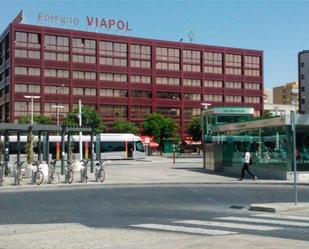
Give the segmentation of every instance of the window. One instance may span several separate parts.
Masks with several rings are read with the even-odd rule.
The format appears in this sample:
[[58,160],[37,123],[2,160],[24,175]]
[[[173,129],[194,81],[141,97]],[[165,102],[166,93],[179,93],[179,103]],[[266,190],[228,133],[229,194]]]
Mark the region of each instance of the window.
[[210,80],[204,80],[204,87],[210,87],[214,88],[212,87],[217,88],[222,88],[223,84],[223,83],[222,81]]
[[50,52],[44,52],[44,59],[46,60],[63,61],[69,61],[69,54],[62,53]]
[[40,47],[40,34],[34,33],[19,32],[15,32],[15,46],[18,47],[22,47],[39,49]]
[[173,78],[161,77],[157,77],[156,79],[156,83],[162,85],[180,85],[180,79],[178,78]]
[[303,73],[301,76],[301,79],[305,79],[305,75]]
[[210,101],[217,102],[221,102],[223,101],[223,97],[222,95],[212,94],[208,94],[204,95],[204,101]]
[[131,106],[131,118],[135,118],[144,119],[147,115],[151,113],[151,107],[141,106]]
[[100,113],[101,113],[103,117],[120,118],[127,118],[128,109],[127,106],[109,105],[101,105],[100,108]]
[[302,67],[304,67],[304,62],[301,62],[300,65]]
[[187,100],[201,101],[201,94],[186,93],[184,93],[184,99]]
[[127,97],[128,95],[128,91],[123,89],[100,89],[100,96],[111,97]]
[[248,103],[260,103],[260,97],[249,96],[245,96],[245,102]]
[[186,86],[193,86],[200,87],[201,85],[201,80],[193,79],[183,79],[183,85]]
[[183,50],[183,71],[197,72],[201,72],[201,53],[200,51],[188,50]]
[[242,96],[225,96],[225,102],[237,103],[241,103],[242,101]]
[[100,53],[99,63],[104,65],[108,65],[123,66],[123,67],[127,66],[127,44],[123,43],[100,41],[99,44],[99,55]]
[[[16,101],[15,104],[15,115],[17,116],[21,116],[32,113],[31,112],[31,101]],[[33,105],[33,112],[36,114],[40,114],[40,103],[38,99],[38,101],[34,100]]]
[[169,107],[157,107],[157,113],[159,113],[163,115],[164,116],[174,118],[178,118],[180,114],[180,110],[179,108]]
[[131,96],[137,98],[152,98],[152,92],[148,91],[134,90],[131,91]]
[[126,82],[128,81],[128,77],[127,74],[121,74],[105,73],[100,73],[100,78],[98,79],[105,81],[111,81]]
[[189,119],[191,120],[194,116],[198,116],[201,115],[201,109],[199,108],[184,108],[184,114],[183,112],[184,118],[185,119]]
[[55,69],[45,69],[44,72],[45,77],[54,77],[65,78],[69,78],[69,70]]
[[241,67],[242,65],[241,55],[227,54],[225,54],[225,65],[228,66],[237,67]]
[[157,47],[156,50],[156,61],[157,59],[156,69],[171,70],[178,71],[180,70],[180,66],[179,62],[180,60],[180,56],[179,49],[168,48],[162,47]]
[[305,87],[303,85],[301,88],[302,93],[303,92],[305,92]]
[[242,88],[242,86],[241,82],[227,82],[229,81],[225,82],[225,88],[240,89]]
[[233,75],[241,75],[241,69],[239,68],[226,68],[225,71],[226,74]]
[[52,106],[58,106],[56,105],[60,106],[60,105],[64,107],[65,108],[59,108],[59,110],[61,113],[65,113],[69,112],[69,104],[67,103],[61,103],[57,102],[59,103],[52,102],[54,103],[52,103],[48,102],[44,103],[44,113],[49,113],[56,114],[57,111],[55,107]]
[[244,67],[247,68],[253,68],[260,69],[260,57],[254,56],[245,56],[244,59]]
[[73,79],[79,79],[92,80],[96,80],[96,72],[92,72],[80,71],[73,71]]
[[260,90],[260,86],[262,86],[258,83],[244,83],[244,89],[245,89]]
[[130,50],[131,62],[131,67],[146,68],[151,68],[151,48],[150,46],[136,45],[132,45],[130,46],[131,52]]
[[72,41],[73,53],[91,54],[96,54],[96,42],[95,40],[91,40],[80,38],[73,38]]
[[22,84],[18,83],[16,84],[15,85],[15,92],[32,93],[40,93],[41,88],[40,85],[28,84]]
[[131,79],[130,77],[131,83],[142,83],[151,84],[151,76],[135,75],[131,75]]
[[44,44],[45,50],[49,50],[58,51],[68,52],[69,50],[69,38],[67,37],[57,36],[49,35],[45,35],[44,38]]
[[75,87],[71,90],[73,90],[73,95],[77,95],[92,96],[96,96],[96,89],[94,88],[83,88]]
[[157,98],[167,99],[174,100],[180,100],[180,95],[179,93],[167,92],[157,92]]
[[36,76],[40,76],[40,68],[24,67],[15,67],[15,74],[17,75],[21,75]]
[[207,73],[222,74],[222,63],[223,65],[222,53],[208,52],[204,52],[204,72]]
[[53,86],[45,85],[44,88],[44,93],[47,94],[58,94],[56,95],[60,94],[62,95],[65,94],[69,94],[69,87],[61,86]]
[[25,58],[36,59],[40,59],[40,51],[27,50],[15,49],[15,57]]
[[246,76],[250,76],[259,77],[260,75],[260,70],[252,69],[246,69],[245,68],[244,73]]

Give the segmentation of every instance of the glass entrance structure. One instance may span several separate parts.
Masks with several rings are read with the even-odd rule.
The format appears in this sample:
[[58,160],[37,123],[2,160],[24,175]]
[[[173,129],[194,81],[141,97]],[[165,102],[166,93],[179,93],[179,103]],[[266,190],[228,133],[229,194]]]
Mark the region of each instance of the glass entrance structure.
[[[222,160],[223,170],[227,172],[240,174],[241,167],[243,163],[242,155],[245,149],[249,150],[253,159],[252,170],[258,175],[264,178],[291,179],[293,170],[293,146],[291,126],[290,115],[265,119],[254,120],[225,124],[215,124],[210,126],[209,139],[212,143],[216,143],[220,145],[222,155],[216,155]],[[295,151],[296,155],[297,170],[299,171],[298,177],[301,179],[309,178],[309,115],[305,115],[295,114],[296,130],[296,147]]]

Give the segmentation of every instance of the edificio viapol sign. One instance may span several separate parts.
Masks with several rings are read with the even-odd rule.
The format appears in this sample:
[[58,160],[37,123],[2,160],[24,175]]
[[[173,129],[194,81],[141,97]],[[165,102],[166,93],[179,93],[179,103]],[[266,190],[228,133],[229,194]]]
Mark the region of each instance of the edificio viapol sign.
[[79,18],[74,17],[70,16],[57,15],[55,14],[39,13],[37,17],[37,21],[40,22],[48,23],[50,25],[67,25],[75,27],[79,25],[84,23],[88,27],[92,27],[98,29],[104,29],[108,30],[113,29],[124,31],[131,31],[133,30],[129,27],[129,23],[127,22],[128,21],[105,18],[98,17],[92,16],[87,16],[83,19],[82,23]]

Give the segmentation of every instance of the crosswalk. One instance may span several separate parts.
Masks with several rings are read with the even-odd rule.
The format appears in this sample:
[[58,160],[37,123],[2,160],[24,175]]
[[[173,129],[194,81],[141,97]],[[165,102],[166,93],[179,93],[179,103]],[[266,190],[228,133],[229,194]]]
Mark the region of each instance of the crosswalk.
[[241,233],[278,231],[279,230],[295,228],[302,228],[302,231],[307,231],[309,235],[309,217],[295,216],[275,214],[254,214],[248,217],[234,216],[218,217],[208,220],[178,220],[172,221],[168,224],[147,223],[143,224],[134,224],[130,226],[132,227],[140,229],[147,229],[161,231],[177,232],[212,236],[225,235],[233,235]]

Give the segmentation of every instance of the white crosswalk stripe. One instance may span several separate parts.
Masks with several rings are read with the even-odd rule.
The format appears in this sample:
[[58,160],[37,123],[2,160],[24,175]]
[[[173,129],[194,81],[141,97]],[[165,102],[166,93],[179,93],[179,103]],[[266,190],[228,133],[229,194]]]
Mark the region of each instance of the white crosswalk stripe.
[[309,221],[309,217],[297,216],[286,215],[278,214],[256,214],[252,216],[258,217],[273,218],[277,218],[290,220],[294,220]]
[[234,221],[252,223],[271,224],[286,226],[307,227],[309,227],[309,223],[292,221],[287,221],[275,219],[268,219],[252,218],[236,217],[230,216],[228,217],[224,217],[216,218],[216,220]]
[[143,228],[150,229],[160,230],[167,231],[180,232],[196,234],[209,235],[226,235],[237,234],[237,232],[221,230],[211,229],[198,228],[194,227],[176,226],[172,225],[154,224],[140,224],[136,225],[130,225],[133,227]]
[[179,223],[195,225],[211,226],[220,227],[231,228],[238,229],[242,229],[260,231],[268,231],[282,229],[281,227],[277,227],[261,225],[253,225],[238,223],[220,222],[214,221],[210,221],[192,220],[185,220],[181,221],[176,221],[173,223]]

